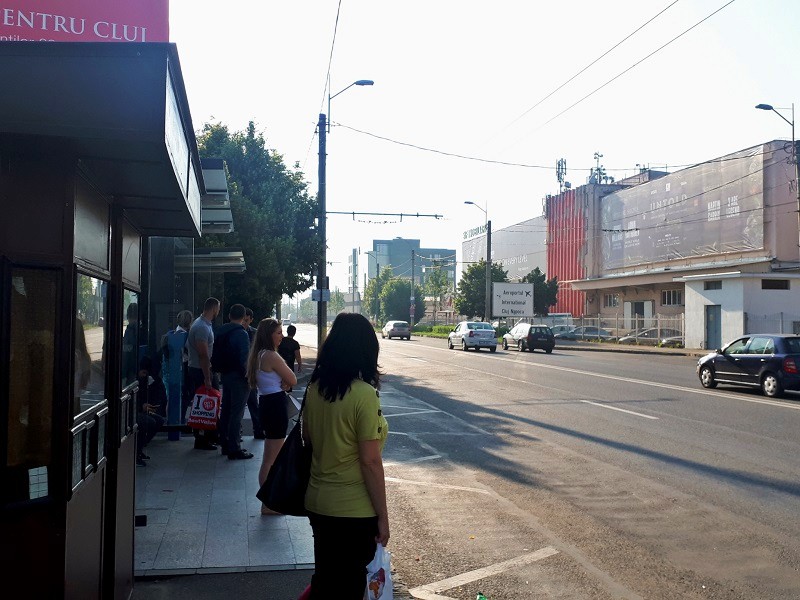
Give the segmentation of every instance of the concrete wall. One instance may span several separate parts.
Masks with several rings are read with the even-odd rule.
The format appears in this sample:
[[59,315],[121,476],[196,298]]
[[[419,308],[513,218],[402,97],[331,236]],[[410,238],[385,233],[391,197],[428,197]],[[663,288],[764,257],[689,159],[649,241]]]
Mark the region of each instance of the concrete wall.
[[[723,278],[721,290],[704,290],[704,280],[687,281],[685,285],[685,345],[689,348],[698,348],[705,347],[705,307],[709,305],[720,305],[722,314],[721,335],[723,344],[744,333],[744,280],[737,278]],[[709,276],[708,280],[714,280],[714,276]]]

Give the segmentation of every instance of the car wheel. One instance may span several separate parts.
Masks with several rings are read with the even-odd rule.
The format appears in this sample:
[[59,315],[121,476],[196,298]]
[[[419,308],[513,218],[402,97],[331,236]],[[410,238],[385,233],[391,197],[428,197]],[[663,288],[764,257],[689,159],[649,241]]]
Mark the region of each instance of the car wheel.
[[768,372],[763,375],[761,382],[761,388],[764,395],[771,398],[775,398],[781,396],[783,392],[781,384],[776,375]]
[[461,347],[462,351],[467,351],[468,347],[465,340],[462,337]]
[[502,345],[504,350],[508,350],[508,343],[506,339],[504,338],[502,342]]
[[382,338],[383,339],[387,338],[386,337],[385,333],[382,332],[381,334]]
[[713,372],[708,366],[701,367],[700,376],[701,385],[705,388],[709,388],[709,389],[717,387],[717,383],[715,380]]
[[452,339],[450,338],[448,338],[448,347],[450,350],[454,349],[454,344],[453,346]]
[[497,349],[496,346],[493,346],[489,348],[489,349],[491,353],[495,353]]
[[547,354],[551,354],[553,350],[552,348],[549,348],[545,350]]
[[518,352],[523,352],[524,350],[524,344],[522,340],[519,340],[517,344]]

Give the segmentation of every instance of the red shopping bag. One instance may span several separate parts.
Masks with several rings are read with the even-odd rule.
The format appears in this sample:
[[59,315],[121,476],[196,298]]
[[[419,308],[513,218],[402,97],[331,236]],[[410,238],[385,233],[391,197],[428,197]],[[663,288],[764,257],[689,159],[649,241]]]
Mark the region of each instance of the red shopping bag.
[[298,598],[298,600],[309,600],[311,596],[311,585],[309,584],[304,590]]
[[187,422],[188,426],[194,429],[209,430],[216,430],[221,406],[221,395],[220,391],[213,388],[208,388],[201,386],[196,391],[191,405]]

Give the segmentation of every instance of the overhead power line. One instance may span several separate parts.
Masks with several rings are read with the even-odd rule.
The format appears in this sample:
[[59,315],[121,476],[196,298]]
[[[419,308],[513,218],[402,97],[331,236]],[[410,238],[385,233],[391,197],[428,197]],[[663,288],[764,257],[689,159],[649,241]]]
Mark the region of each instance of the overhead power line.
[[659,17],[676,4],[680,0],[674,0],[673,2],[656,14],[606,51],[557,87],[505,126],[501,132],[506,130],[560,90],[570,83],[587,70],[598,62]]
[[655,50],[600,86],[541,125],[538,129],[547,125],[587,99],[637,66],[644,62],[688,33],[724,9],[737,0],[729,0],[728,2],[676,36]]

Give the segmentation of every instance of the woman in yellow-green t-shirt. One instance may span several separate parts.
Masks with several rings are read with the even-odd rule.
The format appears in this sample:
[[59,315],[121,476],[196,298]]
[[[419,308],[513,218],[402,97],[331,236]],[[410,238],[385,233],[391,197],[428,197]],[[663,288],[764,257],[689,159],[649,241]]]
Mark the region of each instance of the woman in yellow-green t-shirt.
[[319,351],[317,361],[309,383],[303,413],[303,432],[312,447],[311,475],[305,501],[314,535],[315,569],[311,586],[311,599],[362,600],[366,581],[366,566],[374,558],[377,542],[386,545],[390,540],[383,466],[381,454],[388,433],[386,420],[382,415],[378,393],[379,381],[378,359],[379,345],[374,330],[368,320],[360,314],[342,312],[336,318]]

